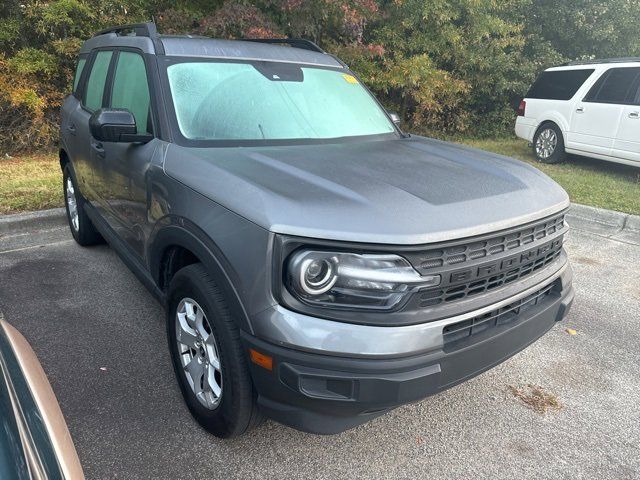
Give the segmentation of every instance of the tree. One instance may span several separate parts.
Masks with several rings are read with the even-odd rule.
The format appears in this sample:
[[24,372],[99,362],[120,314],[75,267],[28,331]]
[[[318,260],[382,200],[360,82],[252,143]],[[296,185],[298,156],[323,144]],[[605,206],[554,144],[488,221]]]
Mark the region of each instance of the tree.
[[[547,51],[555,51],[558,55],[567,60],[586,58],[596,58],[630,56],[640,55],[640,38],[637,31],[640,19],[640,0],[573,0],[566,2],[561,2],[546,0],[538,0],[525,3],[519,10],[520,20],[524,26],[524,32],[530,46],[545,43]],[[529,55],[533,54],[533,50],[529,50]]]

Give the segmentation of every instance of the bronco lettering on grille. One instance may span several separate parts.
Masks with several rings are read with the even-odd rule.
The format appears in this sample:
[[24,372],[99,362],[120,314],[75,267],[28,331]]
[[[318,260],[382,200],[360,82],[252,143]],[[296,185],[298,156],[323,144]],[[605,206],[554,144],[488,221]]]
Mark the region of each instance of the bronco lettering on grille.
[[488,263],[466,269],[456,271],[451,273],[448,284],[452,285],[464,282],[468,282],[494,275],[516,268],[522,264],[533,261],[545,255],[553,250],[559,249],[562,244],[562,239],[558,238],[553,241],[540,246],[537,248],[525,251],[496,262]]

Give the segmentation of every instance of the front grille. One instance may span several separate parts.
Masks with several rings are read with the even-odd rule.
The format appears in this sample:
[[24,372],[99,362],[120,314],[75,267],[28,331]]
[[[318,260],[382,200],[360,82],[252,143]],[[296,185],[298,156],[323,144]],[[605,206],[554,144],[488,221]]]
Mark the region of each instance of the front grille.
[[492,257],[522,247],[530,248],[544,242],[547,238],[566,229],[565,214],[560,214],[532,224],[527,225],[500,235],[490,235],[468,243],[452,244],[421,252],[411,259],[413,266],[423,275],[428,274],[449,266],[464,267],[466,263],[470,263],[479,259]]
[[483,293],[500,287],[524,277],[542,268],[552,262],[560,256],[562,248],[561,242],[554,242],[555,246],[545,255],[540,257],[533,261],[521,265],[514,269],[467,283],[462,284],[443,289],[433,289],[420,292],[418,304],[420,308],[424,308],[433,306],[448,302],[456,301],[471,296]]
[[553,293],[558,280],[526,297],[504,306],[500,308],[472,318],[448,325],[443,328],[443,337],[445,350],[450,351],[457,348],[468,345],[469,341],[473,341],[476,336],[484,332],[487,336],[492,333],[491,330],[495,329],[507,324],[511,324],[521,318],[520,314],[544,302],[547,297]]

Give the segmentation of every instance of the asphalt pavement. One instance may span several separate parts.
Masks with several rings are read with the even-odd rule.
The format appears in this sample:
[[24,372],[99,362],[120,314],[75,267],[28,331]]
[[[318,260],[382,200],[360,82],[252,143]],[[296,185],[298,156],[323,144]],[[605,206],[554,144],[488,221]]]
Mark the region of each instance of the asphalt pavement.
[[[529,348],[489,372],[434,397],[398,409],[367,424],[336,436],[316,436],[299,432],[269,421],[242,438],[224,441],[206,434],[192,419],[182,401],[169,361],[162,309],[107,245],[85,249],[74,244],[66,227],[53,220],[41,229],[0,229],[0,311],[30,341],[53,385],[88,479],[240,478],[287,479],[337,478],[412,479],[526,479],[639,479],[640,471],[640,247],[629,238],[572,229],[567,246],[574,270],[576,299],[568,318]],[[540,413],[527,406],[511,387],[528,393],[530,384],[539,386],[559,407]]]

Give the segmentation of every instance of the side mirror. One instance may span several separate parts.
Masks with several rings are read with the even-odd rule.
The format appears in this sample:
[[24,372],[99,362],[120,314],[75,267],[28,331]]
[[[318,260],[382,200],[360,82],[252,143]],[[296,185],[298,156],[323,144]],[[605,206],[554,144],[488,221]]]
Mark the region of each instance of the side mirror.
[[138,142],[145,143],[153,139],[152,135],[146,134],[137,134],[137,129],[134,115],[128,109],[112,109],[104,108],[96,111],[92,114],[89,120],[89,126],[91,135],[97,140],[103,142]]
[[388,114],[393,123],[397,126],[399,126],[401,121],[400,117],[397,113],[393,112],[388,112]]

